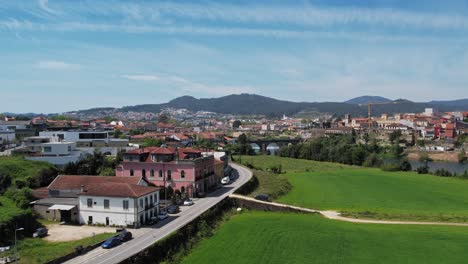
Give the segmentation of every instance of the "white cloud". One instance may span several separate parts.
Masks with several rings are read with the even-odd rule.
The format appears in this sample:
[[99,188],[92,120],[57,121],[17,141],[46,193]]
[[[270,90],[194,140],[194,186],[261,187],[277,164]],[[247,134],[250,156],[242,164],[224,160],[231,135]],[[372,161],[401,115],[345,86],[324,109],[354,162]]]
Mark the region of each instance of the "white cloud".
[[38,4],[40,8],[48,13],[55,15],[58,15],[59,13],[59,12],[53,9],[51,9],[48,5],[48,0],[38,0]]
[[157,81],[161,78],[155,75],[121,75],[120,77],[131,80],[138,81]]
[[58,70],[64,70],[77,69],[81,67],[81,65],[77,64],[67,63],[62,61],[48,60],[43,60],[45,61],[40,61],[35,64],[35,68],[43,69]]

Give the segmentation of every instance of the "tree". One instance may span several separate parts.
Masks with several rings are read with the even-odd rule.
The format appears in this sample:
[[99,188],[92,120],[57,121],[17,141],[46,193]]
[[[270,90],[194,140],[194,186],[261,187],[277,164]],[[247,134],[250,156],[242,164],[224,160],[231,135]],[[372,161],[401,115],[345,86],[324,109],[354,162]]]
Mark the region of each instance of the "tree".
[[423,165],[427,167],[428,166],[428,162],[432,161],[432,160],[427,153],[424,152],[420,154],[419,156],[419,160],[422,164],[423,163],[425,164]]
[[458,155],[458,159],[459,163],[463,163],[462,164],[468,161],[468,159],[464,150],[463,150],[459,152]]
[[396,140],[397,144],[399,140],[402,134],[401,135],[401,130],[397,130],[393,131],[393,132],[389,134],[389,139],[392,145]]
[[0,173],[0,194],[2,194],[11,184],[11,178],[8,174],[4,174]]
[[150,138],[146,138],[143,143],[142,146],[145,147],[160,147],[163,143],[164,142],[160,139]]
[[235,120],[233,123],[233,128],[237,129],[238,128],[242,125],[242,124],[240,120]]
[[165,114],[161,114],[160,116],[159,114],[158,121],[162,123],[167,123],[165,124],[169,123],[170,119],[170,117],[169,116]]
[[124,137],[123,131],[122,133],[120,129],[116,129],[114,132],[114,138],[120,138]]

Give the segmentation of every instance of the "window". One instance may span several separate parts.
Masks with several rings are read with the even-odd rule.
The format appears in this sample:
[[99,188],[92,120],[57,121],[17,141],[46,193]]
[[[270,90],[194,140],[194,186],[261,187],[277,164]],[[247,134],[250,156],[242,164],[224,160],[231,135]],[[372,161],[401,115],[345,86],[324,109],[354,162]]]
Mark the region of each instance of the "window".
[[43,152],[51,152],[52,150],[50,146],[47,146],[43,147]]
[[159,177],[162,178],[163,176],[163,171],[161,170],[159,170]]
[[185,193],[185,187],[183,185],[181,188],[181,193]]
[[142,171],[142,176],[145,177],[146,177],[146,171],[144,168]]
[[92,224],[93,222],[93,217],[92,216],[88,216],[88,224]]
[[185,178],[185,172],[183,169],[181,172],[181,178]]
[[110,203],[108,199],[104,199],[104,209],[109,209],[110,205]]
[[153,201],[153,196],[150,196],[150,206],[154,204]]
[[68,146],[68,151],[71,152],[72,150],[71,146]]
[[93,206],[93,199],[89,198],[87,200],[87,206],[88,208],[92,208]]
[[143,205],[143,199],[140,199],[140,208],[141,208],[145,207]]
[[158,202],[157,195],[158,194],[154,194],[154,201],[157,202]]
[[153,168],[150,172],[150,177],[154,177],[154,171]]
[[132,169],[130,169],[130,176],[134,176],[134,170]]
[[129,201],[127,200],[123,200],[123,210],[128,210],[129,208]]
[[145,197],[145,207],[149,206],[148,205],[148,199],[149,198]]
[[171,180],[171,170],[168,170],[167,173],[167,180]]

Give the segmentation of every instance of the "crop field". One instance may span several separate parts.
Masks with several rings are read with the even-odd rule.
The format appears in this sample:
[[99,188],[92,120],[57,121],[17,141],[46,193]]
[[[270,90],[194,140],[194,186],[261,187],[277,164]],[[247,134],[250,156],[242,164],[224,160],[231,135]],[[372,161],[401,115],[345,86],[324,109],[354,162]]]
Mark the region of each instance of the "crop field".
[[358,224],[328,220],[317,215],[295,214],[287,214],[251,211],[237,215],[222,225],[211,238],[202,241],[181,263],[187,264],[210,263],[228,263],[232,264],[241,263],[322,263],[357,263],[361,264],[388,263],[422,263],[426,264],[435,263],[465,263],[468,256],[468,227],[417,226],[393,225]]
[[286,171],[285,175],[293,188],[287,193],[275,200],[279,202],[316,209],[341,211],[348,215],[364,218],[391,219],[401,219],[427,221],[439,221],[468,222],[468,181],[454,178],[447,178],[430,175],[422,175],[412,172],[385,172],[380,169],[353,167],[337,164],[311,161],[267,156],[244,157],[256,167],[266,169],[272,164],[281,164]]

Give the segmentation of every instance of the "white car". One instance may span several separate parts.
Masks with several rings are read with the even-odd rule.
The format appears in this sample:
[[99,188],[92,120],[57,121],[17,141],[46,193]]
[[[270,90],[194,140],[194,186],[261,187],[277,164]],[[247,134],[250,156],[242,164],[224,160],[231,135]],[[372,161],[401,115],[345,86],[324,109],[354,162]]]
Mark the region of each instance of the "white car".
[[167,212],[163,212],[159,214],[158,217],[160,220],[163,220],[169,217],[168,213]]
[[185,206],[190,206],[194,204],[193,200],[189,199],[188,199],[184,201],[183,204]]
[[227,176],[228,177],[225,177],[221,179],[221,183],[224,185],[229,184],[230,180],[231,179]]

